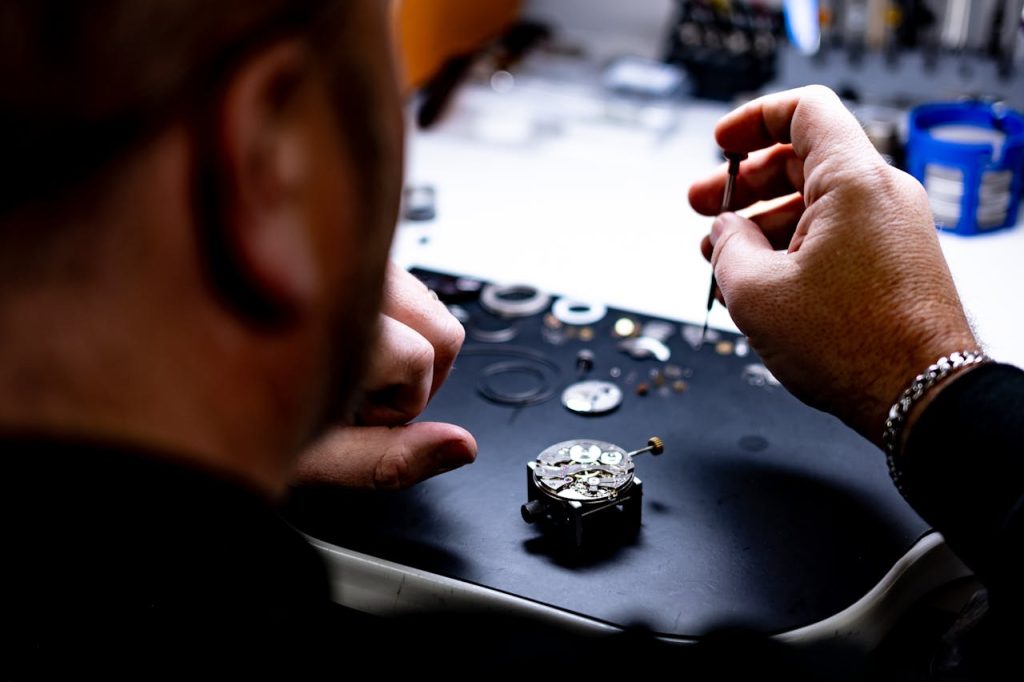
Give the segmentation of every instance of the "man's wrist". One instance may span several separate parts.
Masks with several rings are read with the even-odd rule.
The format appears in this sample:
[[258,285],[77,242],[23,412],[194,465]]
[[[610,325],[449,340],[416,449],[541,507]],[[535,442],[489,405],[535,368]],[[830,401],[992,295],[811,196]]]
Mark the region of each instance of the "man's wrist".
[[953,379],[991,360],[979,349],[958,351],[942,357],[915,377],[892,405],[886,418],[882,438],[883,448],[886,452],[888,466],[894,482],[902,492],[898,462],[898,458],[916,421],[943,388]]

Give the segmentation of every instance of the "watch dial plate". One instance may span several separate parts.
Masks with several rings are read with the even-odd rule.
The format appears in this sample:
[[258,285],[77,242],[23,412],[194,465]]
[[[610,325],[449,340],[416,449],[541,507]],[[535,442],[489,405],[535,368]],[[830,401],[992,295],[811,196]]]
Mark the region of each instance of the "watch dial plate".
[[615,384],[610,382],[597,380],[588,380],[575,383],[567,387],[562,394],[562,404],[571,411],[580,414],[596,415],[608,413],[619,407],[623,399],[623,394],[620,388]]

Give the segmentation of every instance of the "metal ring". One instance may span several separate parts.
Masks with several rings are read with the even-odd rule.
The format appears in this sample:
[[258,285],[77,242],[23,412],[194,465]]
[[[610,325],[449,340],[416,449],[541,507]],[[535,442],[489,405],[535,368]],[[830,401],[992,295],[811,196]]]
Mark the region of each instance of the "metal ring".
[[[489,356],[502,356],[523,361],[519,365],[531,367],[528,371],[544,369],[550,372],[550,378],[545,377],[546,386],[527,400],[517,398],[512,401],[503,400],[500,393],[495,397],[489,386],[483,386],[489,377],[484,375],[478,385],[478,391],[485,399],[502,404],[509,404],[517,406],[524,406],[538,404],[547,400],[554,394],[554,387],[561,373],[559,365],[542,353],[526,347],[514,346],[495,347],[476,345],[464,346],[458,357]],[[509,361],[492,363],[484,371],[495,371],[494,366],[510,365]]]
[[[487,310],[492,313],[506,318],[531,316],[544,311],[550,303],[550,296],[534,287],[520,284],[503,285],[495,284],[488,284],[483,289],[480,296],[480,303]],[[523,298],[509,299],[509,296],[521,296]]]
[[501,328],[495,329],[484,329],[474,322],[470,321],[466,326],[468,334],[476,340],[489,343],[503,343],[512,340],[518,335],[519,329],[518,325],[513,323]]
[[[495,362],[483,369],[477,389],[479,393],[487,399],[493,402],[512,405],[530,405],[545,400],[553,394],[552,386],[544,372],[536,366],[522,361]],[[529,390],[515,393],[497,390],[488,381],[499,374],[520,373],[531,375],[538,379],[538,387]]]
[[593,324],[604,318],[607,313],[607,309],[605,305],[597,303],[591,303],[564,297],[557,300],[552,307],[552,313],[557,319],[565,324],[580,326]]
[[468,345],[463,347],[459,353],[459,357],[467,357],[487,355],[504,356],[536,362],[550,368],[555,375],[561,374],[561,367],[543,353],[527,347],[519,346],[510,346],[494,347],[479,345]]

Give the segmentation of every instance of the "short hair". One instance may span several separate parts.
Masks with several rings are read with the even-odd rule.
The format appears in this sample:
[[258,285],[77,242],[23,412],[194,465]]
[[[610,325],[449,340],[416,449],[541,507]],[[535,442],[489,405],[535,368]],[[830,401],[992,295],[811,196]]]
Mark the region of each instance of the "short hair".
[[[96,175],[97,171],[146,140],[206,93],[214,90],[249,53],[277,38],[299,33],[316,34],[318,19],[329,9],[344,12],[351,3],[343,0],[93,0],[89,2],[60,2],[53,0],[0,0],[0,132],[4,161],[0,175],[0,217],[23,205],[48,200]],[[342,123],[358,125],[352,111],[341,108]],[[366,131],[353,131],[357,145]],[[345,37],[333,35],[335,43]]]

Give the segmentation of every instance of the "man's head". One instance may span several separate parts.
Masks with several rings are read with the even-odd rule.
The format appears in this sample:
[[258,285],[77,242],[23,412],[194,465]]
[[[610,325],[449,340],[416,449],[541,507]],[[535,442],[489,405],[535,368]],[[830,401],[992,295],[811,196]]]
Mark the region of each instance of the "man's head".
[[301,1],[110,0],[82,5],[27,0],[0,4],[0,130],[8,150],[0,190],[0,331],[8,347],[0,363],[0,429],[133,440],[170,450],[195,452],[198,460],[237,473],[241,459],[251,464],[251,480],[266,488],[288,459],[352,393],[374,323],[395,214],[400,176],[401,123],[387,37],[387,4],[377,0]]

